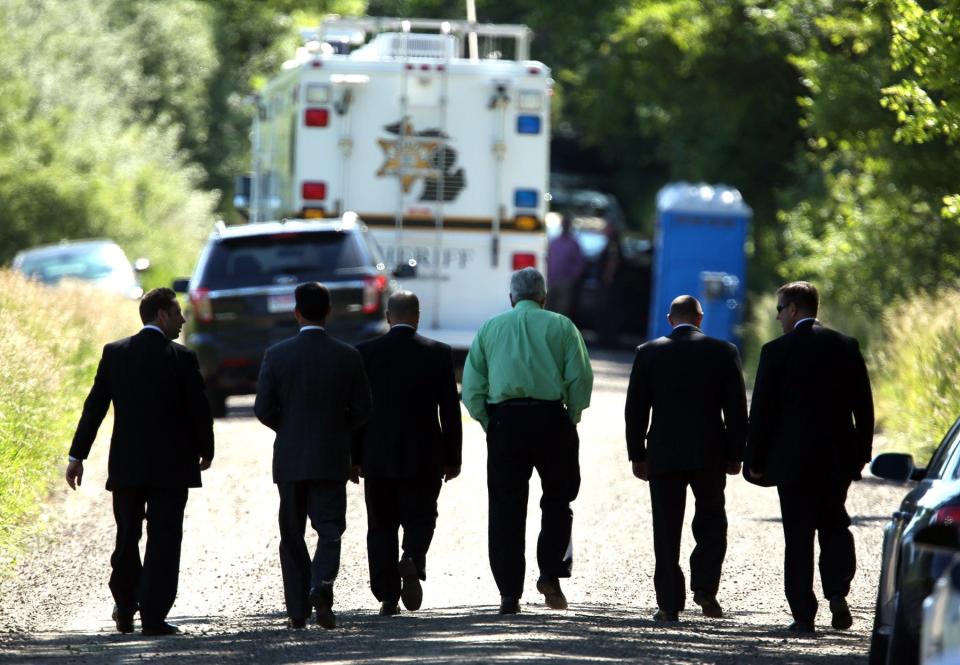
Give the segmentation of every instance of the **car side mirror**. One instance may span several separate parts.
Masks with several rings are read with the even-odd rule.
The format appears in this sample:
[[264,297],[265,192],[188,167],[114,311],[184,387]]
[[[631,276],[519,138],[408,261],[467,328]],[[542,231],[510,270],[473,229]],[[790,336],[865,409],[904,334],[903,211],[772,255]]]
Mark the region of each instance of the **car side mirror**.
[[172,284],[172,288],[175,292],[180,293],[187,293],[189,285],[189,278],[180,278],[174,280]]
[[411,262],[397,265],[393,272],[393,277],[403,279],[410,279],[415,278],[417,272],[415,264]]
[[872,462],[870,466],[870,470],[873,475],[885,479],[903,482],[912,479],[916,468],[912,456],[908,454],[900,453],[884,453],[877,456]]
[[960,528],[954,523],[940,523],[927,526],[917,531],[914,537],[914,544],[926,550],[937,552],[955,553],[960,551]]

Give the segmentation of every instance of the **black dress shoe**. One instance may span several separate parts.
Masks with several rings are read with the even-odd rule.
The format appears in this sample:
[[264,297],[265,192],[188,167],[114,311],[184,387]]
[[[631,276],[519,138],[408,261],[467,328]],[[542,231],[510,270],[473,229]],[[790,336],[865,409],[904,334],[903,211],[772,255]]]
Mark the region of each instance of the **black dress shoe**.
[[519,598],[507,596],[502,596],[499,611],[498,613],[502,615],[511,614],[516,614],[520,613],[520,609]]
[[414,562],[411,558],[406,557],[401,559],[398,566],[401,579],[401,599],[405,608],[411,611],[416,611],[421,607],[422,603],[423,593],[418,571]]
[[694,595],[694,602],[701,607],[703,615],[710,618],[723,618],[723,611],[715,596],[707,593],[696,592]]
[[840,596],[836,596],[830,600],[829,604],[832,615],[832,619],[831,624],[834,629],[843,630],[849,629],[852,626],[853,620],[849,607],[844,597]]
[[115,623],[117,631],[124,634],[134,632],[134,616],[135,610],[122,610],[115,604],[112,614],[112,618]]
[[813,623],[795,621],[788,626],[787,630],[791,633],[799,635],[811,636],[815,634],[815,629]]
[[678,613],[670,613],[665,611],[659,608],[656,613],[653,615],[652,620],[658,623],[670,623],[679,622]]
[[288,629],[295,630],[305,629],[306,625],[306,618],[298,618],[288,617],[286,625]]
[[388,603],[390,602],[382,602],[379,612],[379,615],[384,616],[392,616],[399,615],[401,611],[398,603],[396,602]]
[[567,600],[562,590],[558,579],[541,576],[538,580],[536,587],[538,591],[544,595],[547,607],[557,610],[566,610],[568,606]]
[[142,627],[142,634],[145,636],[166,636],[178,634],[180,633],[180,629],[176,626],[162,621],[160,624],[152,625],[147,625]]
[[336,627],[336,616],[332,610],[333,598],[333,593],[332,584],[322,584],[310,590],[309,599],[316,611],[316,623],[326,629],[332,629]]

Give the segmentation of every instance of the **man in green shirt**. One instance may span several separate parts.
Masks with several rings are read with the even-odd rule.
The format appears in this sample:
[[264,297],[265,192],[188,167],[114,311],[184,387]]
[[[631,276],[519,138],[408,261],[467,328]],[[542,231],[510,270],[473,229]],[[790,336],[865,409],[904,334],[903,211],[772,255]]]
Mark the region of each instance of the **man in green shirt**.
[[489,551],[492,571],[501,595],[500,614],[517,614],[523,589],[526,511],[530,477],[534,467],[540,476],[543,493],[541,501],[542,523],[537,552],[540,575],[537,586],[549,608],[566,609],[567,603],[558,579],[570,577],[572,566],[572,502],[578,494],[580,479],[578,456],[579,441],[576,428],[583,410],[589,406],[593,375],[583,338],[568,317],[542,309],[546,295],[543,275],[532,267],[513,273],[510,286],[512,310],[489,319],[477,333],[465,363],[462,386],[463,401],[471,416],[483,425],[488,441]]

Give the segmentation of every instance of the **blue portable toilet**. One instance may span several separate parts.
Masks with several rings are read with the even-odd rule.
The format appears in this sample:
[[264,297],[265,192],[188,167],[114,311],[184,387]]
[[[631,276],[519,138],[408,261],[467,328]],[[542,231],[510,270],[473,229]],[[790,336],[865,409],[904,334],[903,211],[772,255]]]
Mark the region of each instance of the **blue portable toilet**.
[[737,329],[741,319],[743,298],[745,291],[745,241],[752,210],[744,202],[738,190],[722,185],[693,184],[680,182],[666,185],[658,192],[653,257],[651,307],[649,321],[649,339],[667,335],[671,329],[666,317],[672,300],[679,295],[688,294],[697,297],[704,309],[703,330],[707,335],[738,343]]

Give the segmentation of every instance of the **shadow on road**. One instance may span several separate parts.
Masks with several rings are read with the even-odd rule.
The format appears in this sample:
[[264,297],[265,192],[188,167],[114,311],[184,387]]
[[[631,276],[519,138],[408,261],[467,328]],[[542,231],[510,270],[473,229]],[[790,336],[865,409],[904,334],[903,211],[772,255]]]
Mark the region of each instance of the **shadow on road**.
[[613,662],[706,663],[860,663],[864,658],[836,655],[862,637],[825,630],[813,638],[789,639],[782,626],[746,625],[737,620],[746,613],[734,613],[729,619],[710,621],[695,615],[667,629],[622,608],[602,605],[576,605],[567,613],[526,612],[515,616],[497,616],[493,607],[444,608],[386,618],[368,612],[346,611],[339,615],[341,628],[328,632],[311,625],[307,630],[292,632],[282,628],[284,617],[276,614],[217,619],[178,617],[188,633],[173,638],[145,638],[140,635],[65,633],[0,637],[0,662],[134,662],[142,659],[154,662],[202,663],[247,662],[279,664],[306,662],[370,663],[375,662],[472,662],[525,663],[540,661],[563,664]]

